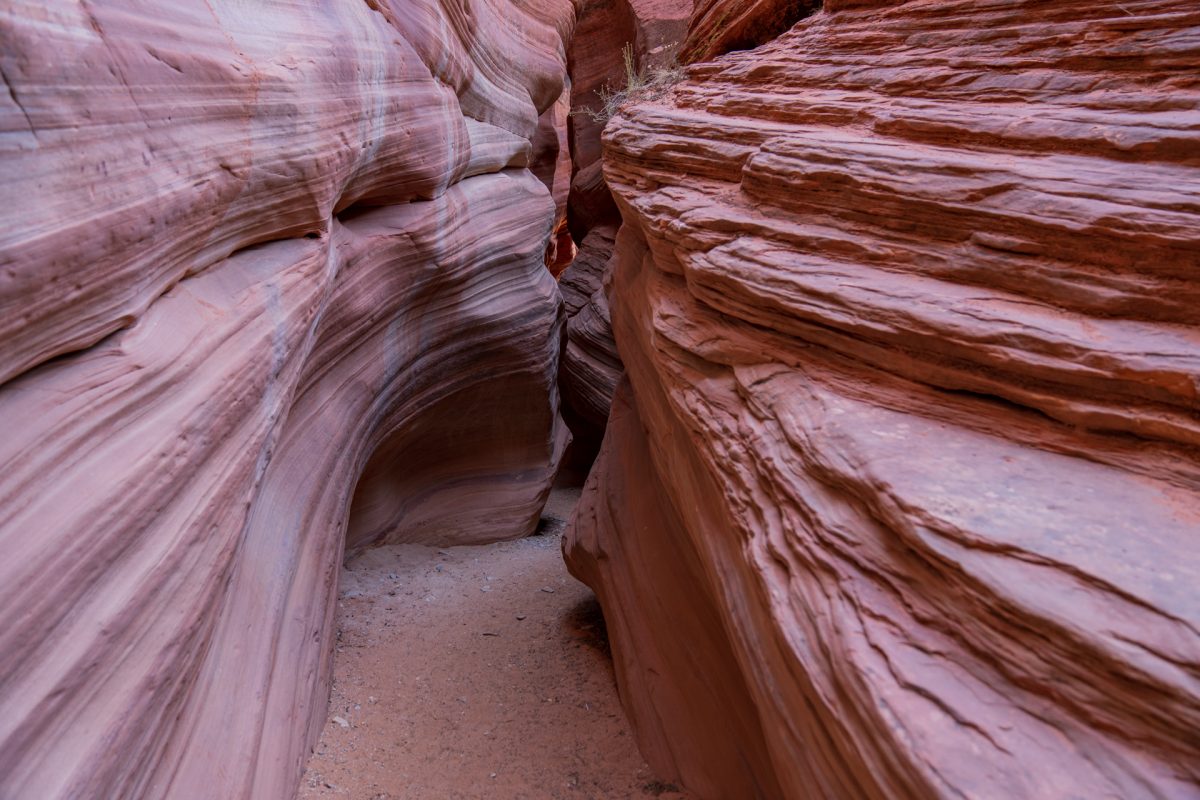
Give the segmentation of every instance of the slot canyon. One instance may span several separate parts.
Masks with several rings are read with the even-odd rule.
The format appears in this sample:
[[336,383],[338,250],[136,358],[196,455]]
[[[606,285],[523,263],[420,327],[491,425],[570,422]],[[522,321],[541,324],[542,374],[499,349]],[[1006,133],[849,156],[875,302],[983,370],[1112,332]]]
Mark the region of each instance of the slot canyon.
[[5,224],[0,239],[0,800],[79,798],[263,799],[628,798],[755,800],[1200,798],[1200,5],[1190,0],[3,0],[0,4],[0,166]]

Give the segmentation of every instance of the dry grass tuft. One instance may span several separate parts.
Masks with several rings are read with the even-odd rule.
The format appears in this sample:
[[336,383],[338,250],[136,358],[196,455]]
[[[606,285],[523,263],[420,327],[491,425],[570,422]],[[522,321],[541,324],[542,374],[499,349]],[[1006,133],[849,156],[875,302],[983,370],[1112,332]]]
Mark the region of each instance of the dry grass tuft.
[[684,69],[673,63],[665,67],[642,69],[637,68],[632,44],[627,43],[622,50],[625,75],[625,87],[617,89],[611,86],[606,86],[597,91],[601,104],[599,108],[581,107],[570,113],[587,116],[595,122],[605,124],[627,103],[657,99],[684,77]]

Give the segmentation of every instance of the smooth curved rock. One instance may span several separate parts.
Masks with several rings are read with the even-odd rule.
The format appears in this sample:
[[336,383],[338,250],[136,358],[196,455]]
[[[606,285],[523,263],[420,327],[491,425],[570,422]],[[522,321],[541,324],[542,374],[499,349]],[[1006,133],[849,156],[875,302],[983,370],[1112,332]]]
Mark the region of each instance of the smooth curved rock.
[[537,131],[532,142],[531,169],[547,187],[555,201],[555,221],[553,233],[545,257],[546,267],[557,277],[572,262],[577,250],[567,225],[567,208],[571,182],[572,166],[569,148],[568,122],[571,109],[571,90],[569,82],[557,101],[543,113],[539,120]]
[[562,95],[573,10],[567,2],[408,2],[165,5],[132,0],[96,5],[17,2],[0,13],[3,34],[0,169],[10,196],[0,248],[1,437],[0,596],[9,620],[0,631],[0,796],[11,797],[291,798],[325,712],[336,583],[344,549],[394,541],[480,542],[532,533],[566,442],[555,386],[564,319],[559,293],[542,260],[556,215],[552,195],[527,168],[539,117]]
[[1200,795],[1200,547],[1200,303],[1200,92],[1192,75],[1200,53],[1200,18],[1187,3],[962,3],[837,3],[763,48],[694,66],[669,98],[626,109],[606,130],[605,173],[624,214],[609,298],[614,334],[631,389],[618,399],[600,459],[564,547],[571,569],[598,590],[613,637],[623,698],[652,767],[706,798],[1193,797]]
[[[197,786],[212,785],[211,763],[223,763],[230,779],[214,796],[281,796],[291,792],[325,718],[336,582],[344,550],[385,542],[480,543],[532,533],[567,439],[556,414],[554,358],[562,318],[556,288],[541,259],[552,211],[539,181],[526,172],[469,178],[435,201],[369,210],[339,225],[334,244],[344,262],[283,429],[249,515],[211,647],[179,721],[178,752],[168,752],[154,775],[167,794],[186,796]],[[276,634],[249,638],[245,619]],[[302,725],[296,736],[270,735],[269,731]],[[236,681],[222,679],[233,664],[240,664]],[[479,228],[489,231],[485,242],[475,237]]]
[[[12,206],[0,244],[0,339],[0,381],[51,357],[93,344],[131,321],[171,285],[254,243],[325,231],[332,214],[355,203],[383,204],[436,196],[467,174],[526,164],[538,115],[562,93],[563,33],[572,16],[564,1],[553,15],[511,10],[509,3],[476,3],[480,18],[449,17],[434,2],[400,2],[385,15],[362,3],[281,3],[266,7],[229,4],[168,9],[144,0],[88,5],[15,1],[1,19],[5,40],[2,71],[9,95],[0,108],[4,184],[12,195],[26,200]],[[505,143],[480,153],[472,145],[482,136]],[[474,34],[482,22],[490,36]]]
[[559,280],[568,318],[566,347],[563,354],[561,387],[566,394],[567,406],[597,430],[603,430],[615,387],[623,370],[610,327],[607,293],[616,229],[612,226],[601,226],[594,229],[585,240],[576,259]]

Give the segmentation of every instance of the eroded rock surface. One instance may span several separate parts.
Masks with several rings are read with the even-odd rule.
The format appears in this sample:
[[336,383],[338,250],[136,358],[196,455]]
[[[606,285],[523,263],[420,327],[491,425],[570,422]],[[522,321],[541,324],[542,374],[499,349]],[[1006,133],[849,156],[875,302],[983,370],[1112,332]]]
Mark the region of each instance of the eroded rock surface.
[[622,50],[629,47],[635,70],[657,68],[672,63],[685,36],[694,0],[590,0],[582,5],[577,28],[569,49],[569,67],[572,84],[572,104],[576,112],[571,118],[570,134],[573,169],[569,215],[572,233],[580,243],[594,226],[620,218],[601,173],[601,135],[606,121],[587,114],[583,110],[599,111],[604,106],[602,92],[623,90],[628,81]]
[[[568,50],[574,110],[570,118],[570,148],[573,168],[567,215],[570,232],[580,246],[575,260],[562,275],[561,283],[567,302],[567,346],[563,354],[560,384],[564,398],[564,414],[574,436],[573,460],[589,465],[599,447],[616,383],[623,369],[613,341],[608,314],[605,279],[621,217],[602,174],[601,137],[605,121],[602,114],[605,94],[624,90],[629,79],[628,67],[641,72],[671,67],[685,35],[694,0],[599,0],[582,5],[576,34]],[[625,64],[626,48],[632,63]]]
[[678,56],[680,62],[687,64],[711,59],[733,50],[747,50],[770,41],[822,7],[822,0],[698,0],[688,26],[687,36],[679,47]]
[[1200,16],[1190,3],[1162,1],[1042,4],[957,2],[835,3],[767,46],[696,66],[668,99],[627,108],[606,130],[605,173],[623,213],[610,296],[614,334],[630,385],[619,392],[602,453],[564,548],[572,570],[599,592],[610,627],[625,702],[652,766],[705,798],[1196,797],[1200,792],[1200,400],[1200,84]]
[[585,238],[574,261],[562,275],[559,282],[567,318],[566,342],[561,361],[559,386],[563,396],[563,414],[573,433],[575,450],[592,458],[598,450],[616,386],[623,369],[612,334],[607,295],[617,225],[598,225]]
[[563,307],[543,257],[557,212],[550,191],[528,168],[539,118],[562,96],[573,8],[566,1],[245,3],[164,4],[129,0],[99,4],[15,2],[0,13],[3,36],[0,165],[9,199],[0,244],[0,414],[5,430],[0,440],[0,604],[0,796],[9,797],[290,798],[325,713],[334,591],[343,550],[386,541],[470,543],[531,533],[565,443],[555,386]]

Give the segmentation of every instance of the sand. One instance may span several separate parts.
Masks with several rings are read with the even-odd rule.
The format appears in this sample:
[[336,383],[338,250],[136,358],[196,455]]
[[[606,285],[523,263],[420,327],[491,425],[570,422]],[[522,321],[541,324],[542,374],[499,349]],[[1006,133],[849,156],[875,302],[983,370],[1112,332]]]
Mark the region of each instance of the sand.
[[367,551],[343,569],[339,600],[339,626],[329,718],[301,784],[300,798],[342,797],[387,800],[646,798],[681,799],[686,796],[656,779],[639,754],[617,696],[602,616],[592,592],[567,574],[560,555],[560,537],[579,490],[556,489],[544,514],[540,533],[527,539],[481,547],[390,546]]

